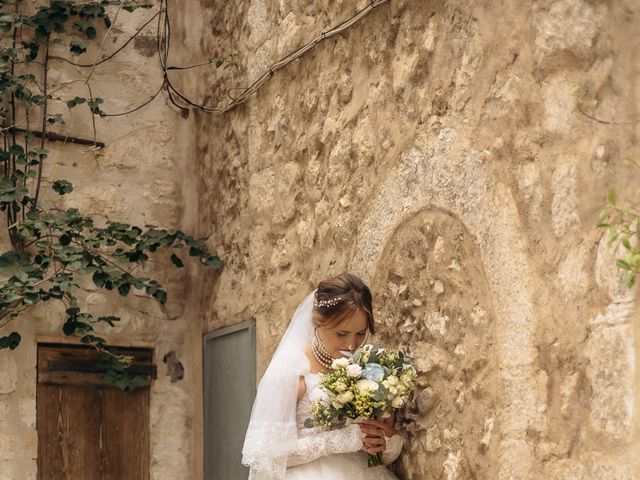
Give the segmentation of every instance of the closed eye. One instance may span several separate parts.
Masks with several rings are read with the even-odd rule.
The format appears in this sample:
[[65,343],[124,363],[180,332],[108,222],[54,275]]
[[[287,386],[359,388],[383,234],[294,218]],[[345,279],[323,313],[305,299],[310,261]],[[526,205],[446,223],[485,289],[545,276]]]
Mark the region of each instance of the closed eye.
[[[336,335],[340,337],[343,337],[347,335],[346,333],[337,332]],[[356,334],[359,336],[364,336],[366,334],[366,330],[363,331],[359,332]]]

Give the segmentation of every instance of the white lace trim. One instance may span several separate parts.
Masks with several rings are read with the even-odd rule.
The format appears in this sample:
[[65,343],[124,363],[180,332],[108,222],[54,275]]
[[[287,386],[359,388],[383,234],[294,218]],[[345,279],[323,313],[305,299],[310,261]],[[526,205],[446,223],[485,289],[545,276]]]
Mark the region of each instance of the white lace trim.
[[382,455],[383,463],[385,464],[389,464],[395,461],[399,456],[404,445],[405,440],[400,434],[396,434],[391,437],[385,437],[386,444],[386,448]]

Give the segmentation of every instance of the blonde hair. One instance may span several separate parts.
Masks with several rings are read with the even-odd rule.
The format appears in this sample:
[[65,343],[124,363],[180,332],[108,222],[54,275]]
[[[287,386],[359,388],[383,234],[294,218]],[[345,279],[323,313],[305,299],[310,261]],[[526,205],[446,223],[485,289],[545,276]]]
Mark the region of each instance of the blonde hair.
[[372,296],[369,288],[358,276],[346,272],[324,280],[319,283],[316,291],[312,315],[312,321],[315,327],[334,327],[352,315],[359,309],[363,310],[367,317],[367,327],[371,334],[375,334],[375,328],[372,304]]

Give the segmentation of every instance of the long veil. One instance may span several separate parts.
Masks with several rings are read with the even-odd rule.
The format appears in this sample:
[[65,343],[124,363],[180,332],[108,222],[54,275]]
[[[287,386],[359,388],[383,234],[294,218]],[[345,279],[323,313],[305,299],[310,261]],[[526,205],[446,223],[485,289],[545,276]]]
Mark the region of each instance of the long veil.
[[306,344],[312,339],[313,327],[311,319],[315,290],[313,290],[297,308],[289,325],[273,356],[271,361],[259,384],[244,442],[242,454],[242,463],[250,467],[249,480],[283,480],[286,474],[287,457],[296,450],[297,435],[296,412],[299,376],[309,371],[310,363],[304,352]]

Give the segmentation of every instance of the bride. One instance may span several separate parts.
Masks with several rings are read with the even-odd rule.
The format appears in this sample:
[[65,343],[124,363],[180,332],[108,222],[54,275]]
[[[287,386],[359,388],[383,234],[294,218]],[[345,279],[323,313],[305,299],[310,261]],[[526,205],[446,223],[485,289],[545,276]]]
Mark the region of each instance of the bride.
[[244,443],[242,463],[250,467],[250,480],[393,480],[397,478],[383,465],[368,468],[367,454],[381,452],[384,464],[392,463],[400,453],[405,439],[393,428],[393,417],[386,420],[363,420],[339,429],[324,431],[303,427],[305,419],[311,418],[310,405],[319,394],[320,374],[329,370],[333,360],[355,350],[366,342],[368,335],[375,332],[370,289],[357,277],[347,272],[320,282],[316,290],[312,291],[298,307],[259,385]]

